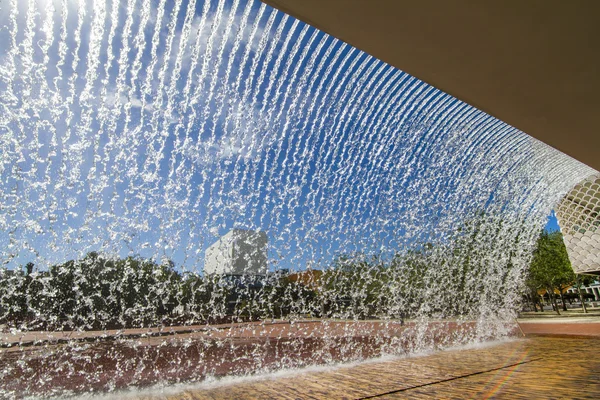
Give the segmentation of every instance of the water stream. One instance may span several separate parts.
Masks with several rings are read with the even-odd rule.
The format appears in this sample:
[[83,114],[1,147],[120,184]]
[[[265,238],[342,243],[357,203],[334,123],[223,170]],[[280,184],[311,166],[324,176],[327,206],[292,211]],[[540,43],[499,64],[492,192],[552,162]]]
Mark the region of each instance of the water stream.
[[[571,187],[595,171],[520,131],[336,39],[255,0],[124,1],[14,0],[0,3],[0,263],[0,316],[3,366],[0,370],[0,396],[55,395],[204,380],[211,376],[256,374],[296,366],[334,363],[501,338],[514,333],[513,319],[520,304],[523,278],[535,240],[551,209]],[[209,246],[232,232],[265,232],[267,244],[230,242],[243,249],[247,274],[205,273]]]

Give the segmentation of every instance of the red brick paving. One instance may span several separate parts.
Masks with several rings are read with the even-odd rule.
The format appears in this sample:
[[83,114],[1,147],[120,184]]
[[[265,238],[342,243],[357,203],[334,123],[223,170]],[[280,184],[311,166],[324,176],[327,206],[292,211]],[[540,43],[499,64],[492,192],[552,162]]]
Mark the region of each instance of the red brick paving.
[[569,336],[581,336],[600,337],[600,322],[569,322],[562,320],[560,321],[538,321],[532,322],[526,321],[520,322],[521,330],[527,335],[546,335]]

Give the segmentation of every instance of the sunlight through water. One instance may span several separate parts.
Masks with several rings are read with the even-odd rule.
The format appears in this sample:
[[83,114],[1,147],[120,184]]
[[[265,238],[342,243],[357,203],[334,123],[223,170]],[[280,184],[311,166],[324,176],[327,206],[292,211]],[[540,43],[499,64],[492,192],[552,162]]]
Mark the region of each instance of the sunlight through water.
[[201,382],[209,378],[246,375],[410,353],[503,338],[514,333],[524,276],[535,240],[551,209],[576,183],[594,173],[592,169],[508,125],[304,23],[254,0],[112,0],[15,0],[0,2],[0,321],[3,366],[0,370],[0,397],[65,395],[164,384]]

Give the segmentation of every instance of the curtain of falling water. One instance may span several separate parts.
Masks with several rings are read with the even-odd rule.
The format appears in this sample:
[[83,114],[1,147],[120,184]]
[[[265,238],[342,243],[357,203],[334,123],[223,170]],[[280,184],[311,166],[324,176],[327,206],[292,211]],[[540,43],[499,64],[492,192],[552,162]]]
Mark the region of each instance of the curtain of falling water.
[[[4,347],[34,344],[28,354],[6,350],[0,386],[5,395],[108,390],[160,382],[199,381],[210,375],[243,374],[294,366],[348,360],[505,336],[520,300],[520,287],[533,242],[552,206],[577,182],[594,172],[590,168],[436,89],[255,0],[123,1],[12,0],[0,3],[0,262],[0,321]],[[207,248],[233,229],[266,232],[268,245],[251,251],[266,259],[267,274],[239,277],[204,273]],[[73,341],[55,347],[33,343],[49,335],[27,336],[28,331],[95,330],[163,327],[189,325],[185,333],[142,344],[127,331],[113,332],[121,341]],[[296,320],[296,335],[275,322]],[[254,337],[253,345],[240,345],[235,337]],[[207,326],[221,326],[220,333],[207,334]],[[313,325],[297,321],[318,316]],[[51,370],[67,372],[58,378]]]

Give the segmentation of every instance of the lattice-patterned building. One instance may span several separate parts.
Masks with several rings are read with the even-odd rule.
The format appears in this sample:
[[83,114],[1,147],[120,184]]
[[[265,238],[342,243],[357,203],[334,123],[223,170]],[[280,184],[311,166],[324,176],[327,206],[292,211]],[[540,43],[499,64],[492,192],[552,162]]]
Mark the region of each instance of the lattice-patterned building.
[[600,275],[600,173],[588,177],[573,188],[562,200],[556,210],[556,214],[558,219],[573,269],[577,273]]

